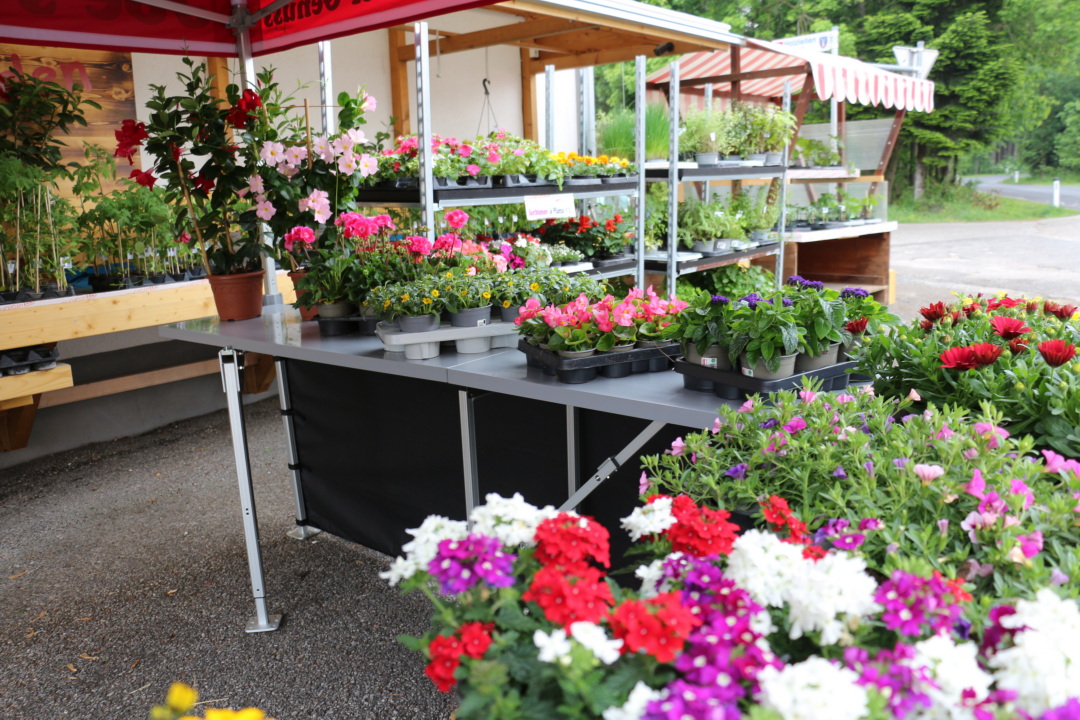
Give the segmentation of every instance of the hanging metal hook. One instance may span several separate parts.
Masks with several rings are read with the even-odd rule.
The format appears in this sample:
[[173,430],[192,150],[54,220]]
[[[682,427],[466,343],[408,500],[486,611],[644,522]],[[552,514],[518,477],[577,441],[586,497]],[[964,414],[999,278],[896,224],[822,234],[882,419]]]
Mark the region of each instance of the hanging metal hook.
[[489,86],[490,80],[486,77],[482,79],[482,84],[485,96],[490,96]]

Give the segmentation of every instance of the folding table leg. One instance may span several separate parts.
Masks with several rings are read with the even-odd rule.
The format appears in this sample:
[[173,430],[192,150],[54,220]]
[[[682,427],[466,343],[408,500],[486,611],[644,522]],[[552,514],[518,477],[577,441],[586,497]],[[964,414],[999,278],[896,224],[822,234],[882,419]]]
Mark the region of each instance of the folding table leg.
[[589,495],[641,449],[650,439],[667,424],[661,421],[653,421],[618,453],[604,461],[590,479],[579,489],[560,507],[560,511],[568,511],[575,510]]
[[287,536],[300,540],[304,540],[320,533],[319,529],[306,524],[307,518],[303,490],[301,482],[298,452],[296,446],[293,418],[286,365],[284,360],[276,357],[275,362],[277,373],[279,396],[281,411],[285,432],[288,455],[296,512],[296,527],[287,532]]
[[474,398],[467,389],[459,389],[459,406],[463,460],[466,518],[470,515],[478,503],[479,495],[475,425]]
[[256,608],[256,616],[247,623],[246,632],[264,632],[278,629],[282,615],[268,615],[264,589],[264,582],[255,504],[252,483],[244,417],[241,397],[240,366],[243,353],[227,347],[220,351],[219,358],[222,379],[227,401],[244,529],[246,548],[253,596]]

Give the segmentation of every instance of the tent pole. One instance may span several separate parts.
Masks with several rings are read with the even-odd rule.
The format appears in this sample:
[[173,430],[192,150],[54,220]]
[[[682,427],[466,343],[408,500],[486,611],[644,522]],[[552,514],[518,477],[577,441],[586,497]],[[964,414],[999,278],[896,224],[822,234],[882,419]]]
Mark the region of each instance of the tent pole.
[[328,136],[336,132],[336,116],[330,109],[335,100],[333,85],[331,45],[331,41],[319,41],[318,46],[320,85],[320,95],[322,106],[321,112],[322,116],[322,130],[324,135]]
[[[787,199],[788,191],[787,170],[789,163],[789,154],[792,140],[782,149],[782,159],[783,173],[780,180],[779,196],[777,200],[780,206],[779,221],[779,232],[780,240],[777,251],[775,273],[778,289],[782,288],[785,280],[784,264],[786,240]],[[789,80],[785,80],[784,85],[782,103],[783,112],[791,112],[791,84]],[[804,87],[803,92],[809,95],[810,90]]]
[[435,212],[432,182],[432,161],[430,108],[431,98],[429,83],[430,79],[429,56],[429,30],[426,22],[416,22],[413,33],[415,53],[415,76],[419,171],[419,190],[421,206],[421,222],[426,228],[426,236],[433,241],[435,237]]
[[635,284],[637,288],[644,289],[645,268],[645,229],[647,205],[646,200],[645,142],[646,128],[645,118],[646,96],[645,80],[646,76],[646,57],[638,55],[635,60],[635,164],[637,168],[637,181],[636,254]]
[[554,136],[554,81],[555,65],[545,65],[545,141],[548,149],[551,153],[555,151],[554,147],[555,143]]
[[679,179],[678,163],[679,159],[679,130],[681,98],[679,61],[675,60],[670,65],[670,95],[669,110],[670,124],[669,147],[669,175],[668,179],[669,189],[667,288],[669,294],[675,292],[678,273],[677,262],[678,232],[678,201]]

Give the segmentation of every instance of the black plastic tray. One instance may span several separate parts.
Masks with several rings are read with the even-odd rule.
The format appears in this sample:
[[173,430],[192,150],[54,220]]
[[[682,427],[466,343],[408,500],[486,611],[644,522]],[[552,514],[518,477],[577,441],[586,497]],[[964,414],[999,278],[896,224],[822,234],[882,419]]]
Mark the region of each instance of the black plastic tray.
[[348,335],[355,333],[374,337],[376,327],[380,319],[372,316],[361,316],[326,318],[319,316],[317,319],[320,335],[328,337]]
[[613,378],[624,377],[634,373],[661,372],[669,369],[672,361],[682,356],[679,344],[671,344],[653,348],[636,348],[628,351],[599,353],[583,358],[562,358],[556,352],[539,348],[522,339],[517,348],[525,354],[528,366],[540,368],[548,375],[555,375],[561,383],[576,384],[587,382],[599,376]]
[[675,362],[674,370],[684,376],[684,385],[686,389],[705,392],[713,392],[719,397],[727,399],[740,399],[751,394],[765,394],[777,391],[801,387],[805,378],[815,378],[821,380],[823,391],[836,391],[848,387],[851,377],[847,371],[857,366],[855,361],[841,362],[821,369],[798,373],[782,379],[766,380],[745,376],[737,371],[723,371],[679,360]]
[[[560,190],[555,185],[497,186],[460,186],[434,187],[433,194],[435,201],[439,202],[440,198],[457,202],[464,200],[504,200],[510,202],[527,196],[579,191],[584,192],[602,191],[614,194],[633,191],[637,186],[636,180],[625,180],[618,182],[612,182],[575,188],[567,186]],[[420,202],[418,187],[399,188],[395,187],[360,188],[356,194],[356,201],[374,203],[378,202],[412,204]]]
[[38,370],[44,370],[54,368],[59,357],[59,348],[31,347],[0,351],[0,376],[16,375]]

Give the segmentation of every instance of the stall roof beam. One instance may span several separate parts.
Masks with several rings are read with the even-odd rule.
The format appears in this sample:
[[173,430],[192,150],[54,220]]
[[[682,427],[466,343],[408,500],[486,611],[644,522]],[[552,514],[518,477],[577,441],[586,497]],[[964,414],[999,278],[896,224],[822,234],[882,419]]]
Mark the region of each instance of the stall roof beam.
[[[625,46],[608,50],[594,51],[578,54],[532,60],[523,68],[523,72],[537,74],[543,71],[545,66],[552,65],[558,70],[572,69],[631,61],[639,55],[647,55],[652,53],[655,46],[650,44]],[[700,49],[701,45],[692,45],[675,42],[673,54],[682,54]]]
[[[541,49],[547,49],[534,42],[540,39],[571,33],[598,29],[598,25],[588,25],[559,18],[551,18],[528,21],[464,34],[454,34],[443,31],[433,31],[443,36],[440,40],[430,42],[430,53],[442,55],[506,44],[516,44],[528,42],[526,46]],[[409,48],[399,48],[398,60],[413,60],[413,49]]]

